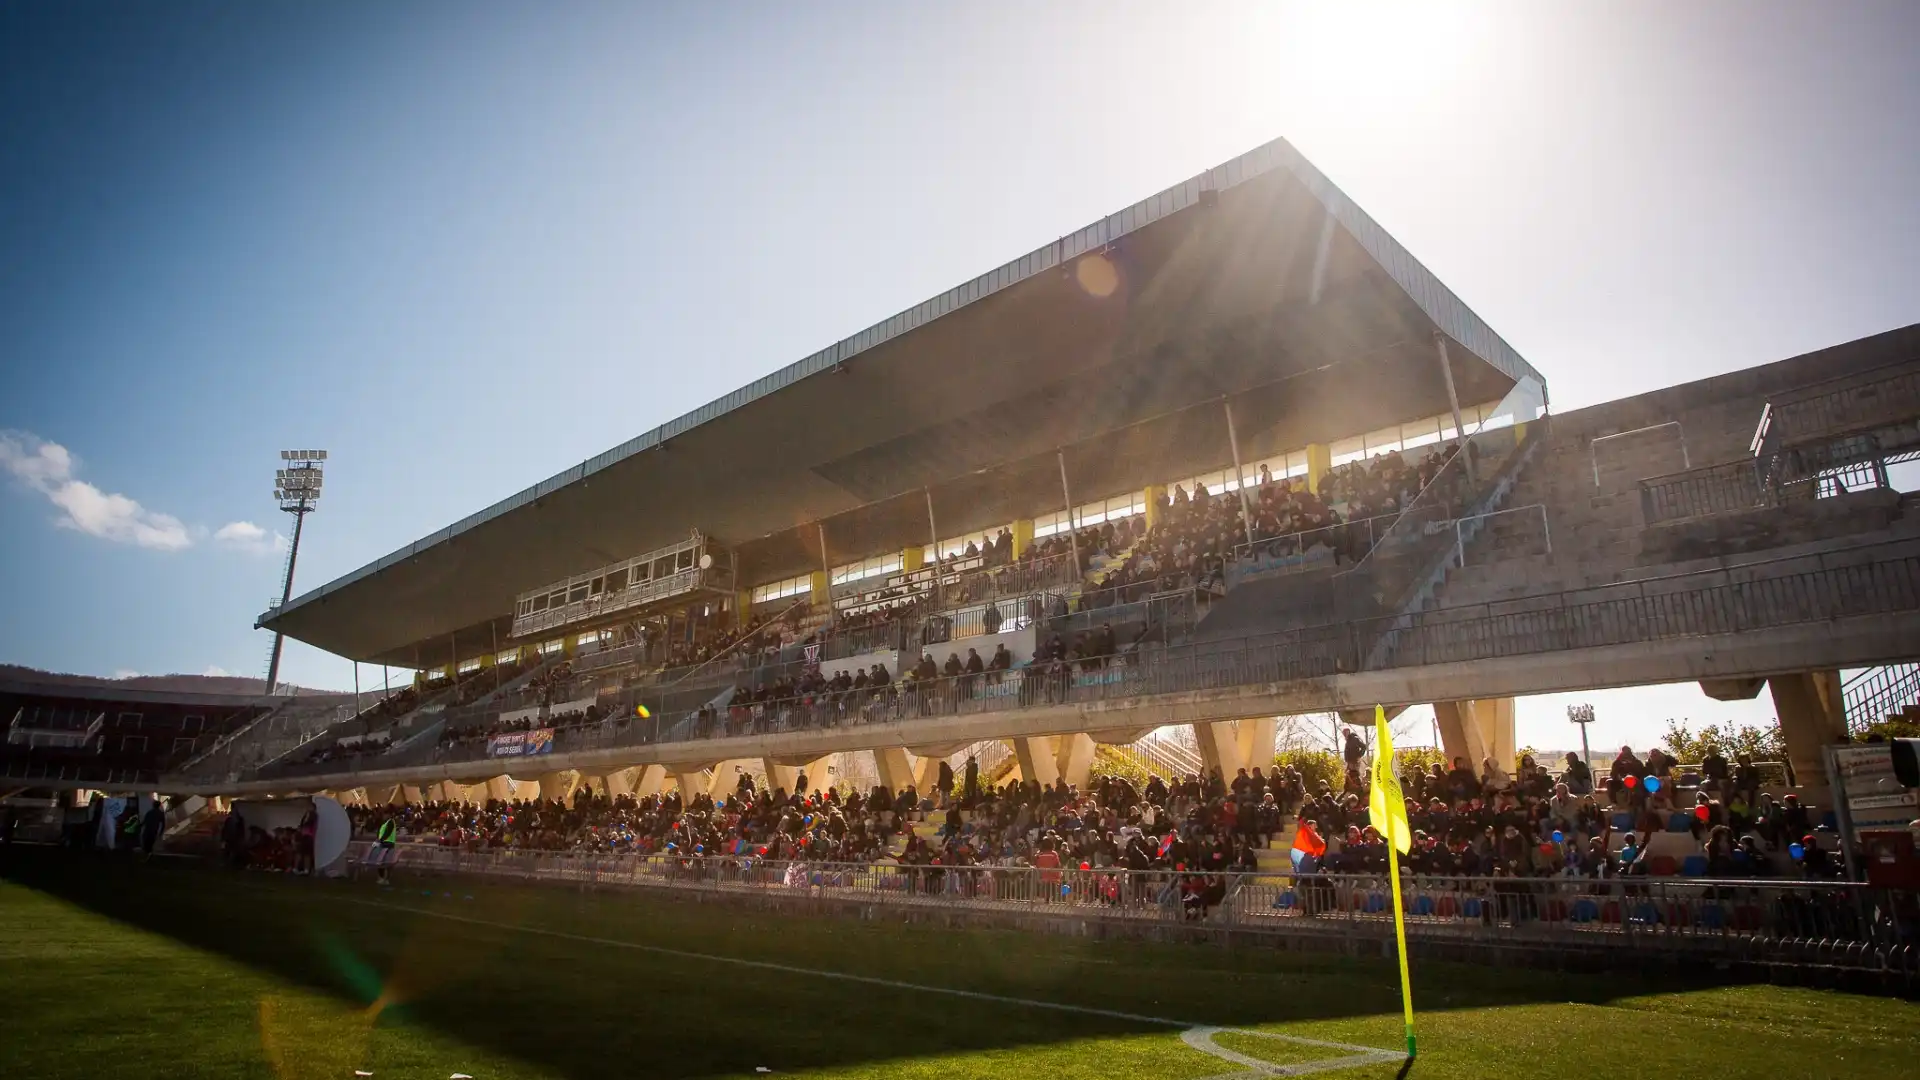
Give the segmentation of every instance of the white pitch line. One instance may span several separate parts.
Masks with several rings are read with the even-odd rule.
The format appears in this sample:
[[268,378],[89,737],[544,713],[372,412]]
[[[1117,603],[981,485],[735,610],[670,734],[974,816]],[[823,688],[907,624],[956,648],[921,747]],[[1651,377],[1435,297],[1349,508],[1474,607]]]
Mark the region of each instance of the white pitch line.
[[[399,904],[380,903],[355,897],[335,896],[340,902],[389,911],[396,909],[417,915],[522,934],[529,934],[592,945],[613,947],[706,963],[719,963],[815,978],[823,978],[916,992],[944,995],[1013,1006],[1051,1010],[1182,1029],[1182,1041],[1192,1049],[1256,1071],[1231,1076],[1287,1076],[1399,1060],[1399,1053],[1383,1049],[1268,1032],[1197,1025],[1193,1022],[1100,1008],[1001,995],[799,966],[570,933],[541,927],[515,925]],[[1276,1065],[1215,1045],[1213,1035],[1228,1032],[1347,1052],[1349,1057],[1291,1065]]]

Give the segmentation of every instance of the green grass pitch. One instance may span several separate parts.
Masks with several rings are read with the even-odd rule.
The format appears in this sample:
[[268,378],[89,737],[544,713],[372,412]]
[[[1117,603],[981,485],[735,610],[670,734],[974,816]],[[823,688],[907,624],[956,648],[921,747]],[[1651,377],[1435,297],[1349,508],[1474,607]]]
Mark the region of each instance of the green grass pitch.
[[[181,859],[141,864],[17,846],[0,854],[0,1078],[105,1077],[410,1078],[679,1078],[766,1075],[837,1077],[1184,1078],[1277,1075],[1392,1077],[1400,1062],[1364,1053],[1402,1045],[1397,980],[1392,964],[1196,946],[1162,946],[751,912],[644,895],[421,878],[382,892],[371,885],[224,873]],[[1630,974],[1584,976],[1415,962],[1414,979],[1421,1053],[1412,1077],[1640,1076],[1670,1078],[1911,1077],[1920,1058],[1920,1005],[1896,1000],[1763,985],[1687,985]]]

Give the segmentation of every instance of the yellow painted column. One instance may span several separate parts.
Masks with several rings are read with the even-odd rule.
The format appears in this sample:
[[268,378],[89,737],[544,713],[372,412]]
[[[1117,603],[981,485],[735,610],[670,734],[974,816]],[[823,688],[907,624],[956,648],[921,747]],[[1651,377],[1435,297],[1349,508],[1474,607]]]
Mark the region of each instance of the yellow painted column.
[[1017,559],[1023,556],[1033,543],[1034,523],[1032,519],[1018,519],[1012,523],[1012,557]]
[[816,571],[809,575],[810,587],[810,602],[817,607],[824,607],[830,602],[828,576],[825,571]]
[[1306,448],[1308,470],[1307,474],[1308,488],[1311,492],[1318,494],[1321,480],[1331,468],[1330,446],[1324,444],[1311,444]]
[[1147,525],[1151,528],[1161,523],[1162,501],[1166,498],[1167,490],[1165,485],[1149,485],[1145,491]]
[[735,616],[737,622],[744,623],[751,617],[752,601],[752,589],[740,589],[735,596]]
[[901,555],[903,571],[911,572],[920,568],[924,565],[924,546],[914,545],[903,549]]

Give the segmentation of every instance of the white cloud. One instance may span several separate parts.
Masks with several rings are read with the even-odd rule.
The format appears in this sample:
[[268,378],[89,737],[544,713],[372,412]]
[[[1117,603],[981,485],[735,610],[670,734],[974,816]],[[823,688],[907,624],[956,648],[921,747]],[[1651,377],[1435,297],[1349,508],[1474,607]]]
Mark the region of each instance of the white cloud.
[[207,669],[202,673],[203,677],[231,677],[232,673],[217,665],[209,665]]
[[106,540],[160,550],[179,550],[192,545],[191,533],[177,517],[147,509],[128,496],[103,492],[93,485],[75,478],[76,462],[66,448],[23,431],[0,431],[0,467],[45,497],[62,512],[55,524]]
[[212,537],[215,542],[224,546],[252,554],[266,554],[285,550],[289,543],[288,538],[276,532],[271,533],[256,524],[246,521],[233,521],[222,526],[213,532]]
[[139,677],[140,673],[130,669],[119,669],[114,672],[112,678],[116,680],[124,680]]

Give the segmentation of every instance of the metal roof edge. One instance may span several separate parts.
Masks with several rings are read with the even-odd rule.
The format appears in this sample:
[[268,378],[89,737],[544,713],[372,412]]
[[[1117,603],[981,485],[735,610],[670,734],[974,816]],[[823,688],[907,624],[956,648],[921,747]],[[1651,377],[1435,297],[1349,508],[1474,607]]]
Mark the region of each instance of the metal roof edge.
[[1057,239],[587,460],[260,615],[255,626],[268,626],[288,612],[322,598],[610,466],[926,324],[1198,203],[1202,190],[1224,191],[1283,167],[1300,180],[1439,327],[1512,378],[1525,374],[1545,382],[1522,358],[1284,138],[1277,138]]
[[1260,149],[1278,146],[1286,166],[1437,326],[1437,327],[1515,381],[1527,376],[1544,386],[1546,379],[1525,360],[1431,272],[1292,145],[1281,138]]

